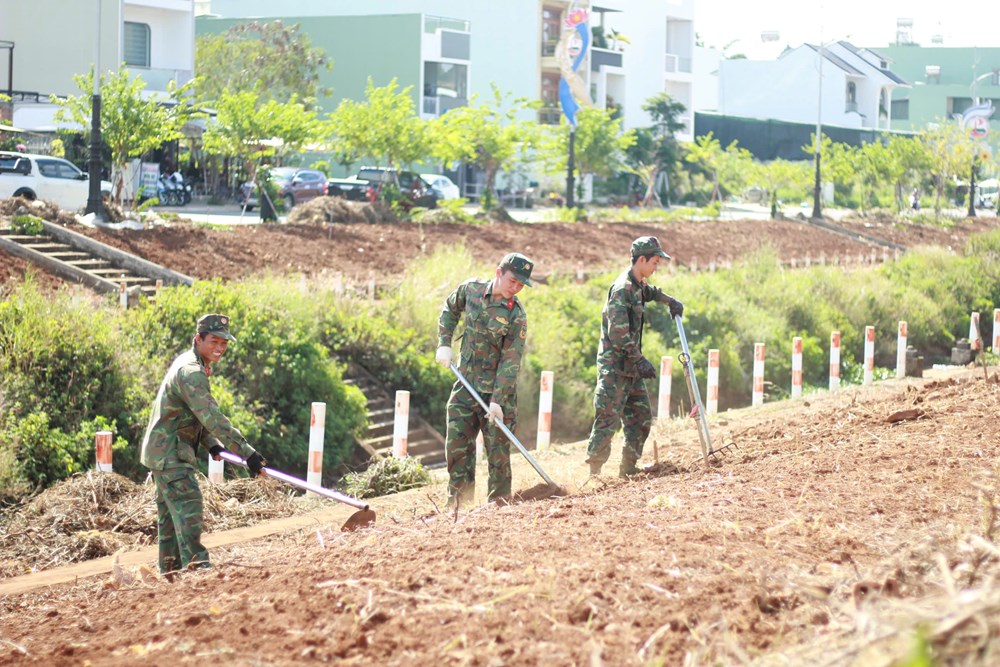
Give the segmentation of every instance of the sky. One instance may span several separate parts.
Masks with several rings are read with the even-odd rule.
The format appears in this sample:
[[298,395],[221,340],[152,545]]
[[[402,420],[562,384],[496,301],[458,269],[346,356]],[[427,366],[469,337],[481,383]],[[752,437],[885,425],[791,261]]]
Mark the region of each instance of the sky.
[[[725,51],[726,55],[743,54],[752,59],[773,59],[787,46],[794,47],[806,42],[814,44],[844,38],[857,46],[878,47],[895,43],[898,17],[912,19],[911,38],[922,46],[931,46],[931,36],[943,36],[942,46],[966,47],[971,46],[1000,47],[1000,3],[996,0],[981,0],[977,2],[912,0],[906,2],[888,0],[695,0],[695,29],[704,45],[722,49],[735,40]],[[776,42],[764,43],[760,37],[763,31],[777,31],[780,36]]]

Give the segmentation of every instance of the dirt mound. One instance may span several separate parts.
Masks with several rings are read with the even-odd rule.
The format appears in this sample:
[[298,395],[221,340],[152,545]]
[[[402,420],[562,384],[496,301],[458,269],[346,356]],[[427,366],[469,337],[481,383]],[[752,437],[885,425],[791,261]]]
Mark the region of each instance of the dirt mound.
[[[156,508],[152,484],[138,485],[118,474],[101,474],[92,472],[76,475],[47,489],[24,506],[6,510],[0,522],[0,542],[5,558],[0,563],[0,579],[111,555],[122,549],[129,550],[156,543]],[[299,509],[285,490],[274,480],[234,479],[220,485],[207,484],[203,477],[202,490],[205,507],[205,528],[209,532],[255,524],[265,520],[295,514]]]
[[28,200],[21,197],[13,197],[6,199],[0,199],[0,216],[9,218],[18,215],[33,215],[47,221],[64,225],[77,225],[75,214],[64,210],[55,204],[39,200]]
[[371,203],[351,201],[336,197],[318,197],[293,208],[288,217],[288,224],[311,224],[315,225],[334,224],[385,224],[398,223],[399,219],[387,203],[379,201]]

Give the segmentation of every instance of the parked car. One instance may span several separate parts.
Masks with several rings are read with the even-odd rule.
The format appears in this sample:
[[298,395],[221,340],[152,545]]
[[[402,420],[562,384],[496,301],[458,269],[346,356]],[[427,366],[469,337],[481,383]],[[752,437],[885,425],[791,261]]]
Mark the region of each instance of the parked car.
[[395,180],[398,184],[400,192],[400,203],[407,208],[417,206],[425,208],[436,208],[438,199],[439,198],[430,185],[417,174],[413,172],[382,167],[361,167],[355,179],[371,182],[374,186],[378,197],[387,184],[391,183]]
[[328,179],[328,195],[355,201],[365,201],[370,202],[376,200],[376,195],[375,186],[367,180],[360,180],[356,177],[349,178],[334,178]]
[[[0,199],[18,196],[31,200],[38,199],[54,203],[64,209],[72,211],[82,210],[86,205],[89,195],[89,175],[67,160],[52,156],[6,151],[0,151]],[[101,193],[108,197],[111,192],[111,182],[101,180]]]
[[437,195],[439,200],[444,200],[457,199],[461,197],[460,189],[448,176],[437,174],[420,174],[421,178],[428,183],[431,188]]
[[[289,167],[278,167],[270,169],[269,180],[277,186],[279,199],[283,200],[288,210],[296,205],[327,194],[328,189],[327,178],[323,172],[313,169]],[[259,205],[258,191],[251,183],[247,182],[242,185],[240,203],[245,206],[248,211]]]

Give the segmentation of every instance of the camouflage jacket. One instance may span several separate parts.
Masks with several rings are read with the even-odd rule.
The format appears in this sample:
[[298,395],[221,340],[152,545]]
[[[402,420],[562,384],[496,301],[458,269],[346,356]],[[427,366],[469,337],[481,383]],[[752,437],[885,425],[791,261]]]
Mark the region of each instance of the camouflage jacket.
[[493,280],[473,280],[462,283],[447,299],[440,315],[438,337],[440,346],[450,346],[460,318],[465,312],[465,330],[462,338],[459,368],[467,379],[480,394],[492,396],[491,400],[498,403],[507,411],[516,408],[516,383],[525,344],[527,326],[526,313],[516,296],[508,300],[492,297]]
[[195,452],[200,444],[205,447],[204,457],[213,445],[218,444],[247,458],[255,451],[221,411],[211,393],[206,367],[193,347],[177,357],[168,371],[154,401],[141,452],[141,463],[154,471],[182,467],[195,467],[200,456]]
[[630,269],[622,273],[610,288],[602,314],[602,328],[597,359],[598,372],[602,374],[615,373],[619,375],[638,376],[636,365],[642,357],[641,346],[645,303],[651,301],[669,303],[673,299],[660,289],[635,279]]

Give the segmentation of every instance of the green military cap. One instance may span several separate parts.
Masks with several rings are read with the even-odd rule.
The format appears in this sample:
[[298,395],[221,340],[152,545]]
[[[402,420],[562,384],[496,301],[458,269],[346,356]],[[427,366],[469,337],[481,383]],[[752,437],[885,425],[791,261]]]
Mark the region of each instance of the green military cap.
[[631,247],[631,254],[633,258],[644,256],[649,256],[658,255],[666,259],[672,259],[669,255],[664,252],[657,238],[653,236],[644,236],[634,240]]
[[516,279],[528,286],[533,286],[530,277],[534,265],[529,259],[522,254],[516,252],[505,255],[499,264],[499,268],[504,269],[509,269],[514,275]]
[[199,318],[197,325],[197,333],[201,334],[206,333],[215,335],[231,341],[236,342],[236,338],[229,332],[229,323],[230,319],[226,316],[218,314],[206,314]]

